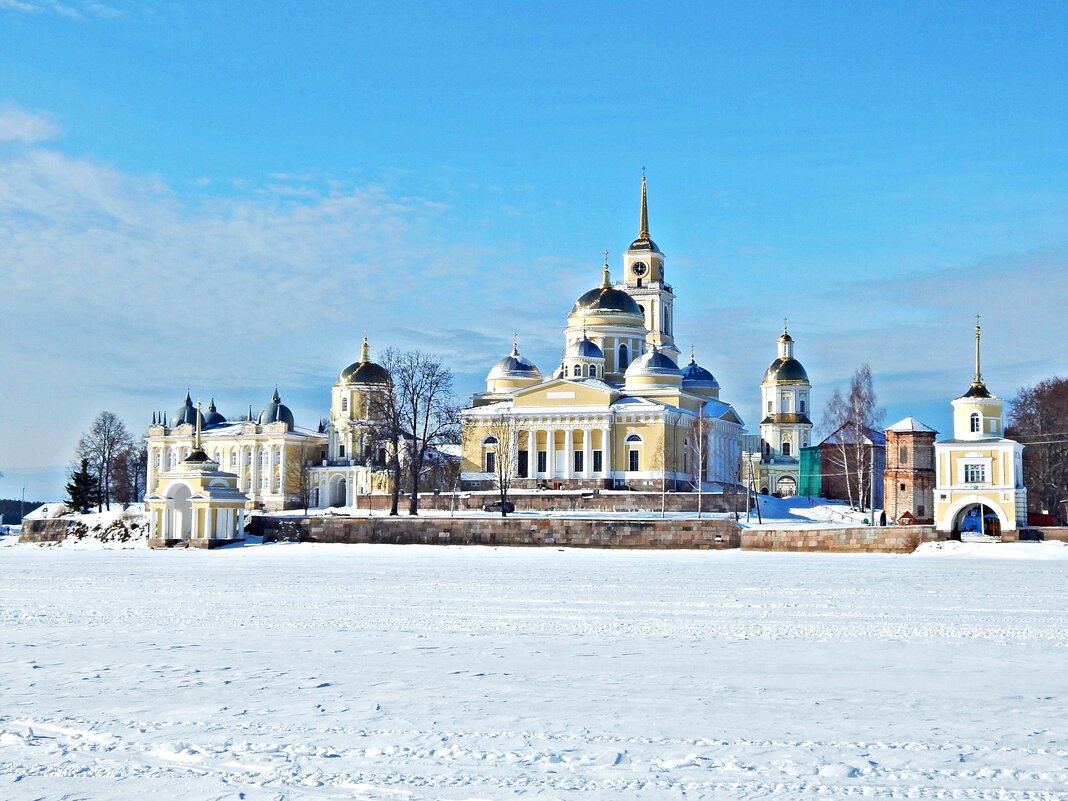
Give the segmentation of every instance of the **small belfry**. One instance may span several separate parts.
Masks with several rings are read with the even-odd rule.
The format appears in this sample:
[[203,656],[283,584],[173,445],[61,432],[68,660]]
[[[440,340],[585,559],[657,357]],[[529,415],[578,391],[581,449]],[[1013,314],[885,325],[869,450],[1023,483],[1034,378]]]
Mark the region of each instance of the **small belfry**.
[[959,535],[964,531],[1013,538],[1018,530],[1026,525],[1026,494],[1022,478],[1022,444],[1004,437],[1004,402],[987,389],[981,367],[981,343],[982,331],[978,316],[974,331],[974,369],[970,386],[964,394],[953,400],[953,438],[935,442],[935,523],[938,530]]
[[789,497],[797,493],[800,479],[800,450],[808,447],[813,425],[809,416],[810,408],[811,384],[806,370],[795,357],[795,342],[784,319],[783,329],[777,340],[777,355],[765,372],[761,384],[761,418],[759,442],[747,443],[746,470],[746,482],[750,479],[761,492]]

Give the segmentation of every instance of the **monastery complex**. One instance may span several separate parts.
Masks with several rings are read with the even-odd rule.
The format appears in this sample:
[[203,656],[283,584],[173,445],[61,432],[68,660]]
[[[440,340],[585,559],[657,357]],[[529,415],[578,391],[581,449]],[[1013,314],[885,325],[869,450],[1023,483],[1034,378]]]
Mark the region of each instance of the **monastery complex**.
[[[834,456],[847,442],[871,458],[871,491],[891,523],[933,523],[942,531],[958,531],[976,522],[980,530],[1011,530],[1026,525],[1026,495],[1022,485],[1022,445],[1004,438],[1004,402],[987,390],[980,371],[980,328],[975,329],[975,370],[969,390],[953,402],[953,438],[936,441],[937,431],[909,417],[883,431],[839,430],[817,443],[812,440],[811,380],[797,356],[794,338],[784,325],[759,387],[761,416],[752,435],[713,374],[692,352],[682,364],[674,327],[676,295],[668,279],[666,256],[651,237],[646,180],[642,178],[637,236],[623,252],[617,281],[606,258],[598,283],[575,300],[564,321],[561,361],[544,372],[521,353],[519,342],[487,371],[485,386],[462,412],[458,471],[450,489],[471,492],[495,490],[503,470],[514,489],[529,491],[749,492],[786,496],[827,494],[847,468],[848,459],[835,467]],[[236,421],[223,418],[212,401],[205,412],[194,405],[189,394],[173,414],[156,413],[148,430],[148,507],[157,540],[237,537],[246,510],[358,508],[362,497],[391,490],[387,447],[379,440],[375,399],[392,388],[390,373],[374,361],[366,337],[357,360],[340,371],[332,389],[328,417],[311,428],[299,427],[277,390],[259,412]]]

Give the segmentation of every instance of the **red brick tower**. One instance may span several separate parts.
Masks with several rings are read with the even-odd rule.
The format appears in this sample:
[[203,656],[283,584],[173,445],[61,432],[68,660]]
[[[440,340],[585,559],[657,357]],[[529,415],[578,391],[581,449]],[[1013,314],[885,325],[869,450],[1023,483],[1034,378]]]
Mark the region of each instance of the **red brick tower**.
[[884,507],[888,520],[901,524],[916,523],[934,523],[934,494],[935,478],[934,443],[937,432],[911,417],[907,417],[886,430],[886,464],[884,474]]

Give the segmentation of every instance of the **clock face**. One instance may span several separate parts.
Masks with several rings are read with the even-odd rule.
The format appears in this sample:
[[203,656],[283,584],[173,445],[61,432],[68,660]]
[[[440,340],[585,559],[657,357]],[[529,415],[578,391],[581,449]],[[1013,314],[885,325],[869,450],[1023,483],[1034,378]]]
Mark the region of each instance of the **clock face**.
[[632,266],[632,272],[634,276],[640,277],[644,276],[648,272],[648,268],[646,264],[642,262],[635,262]]

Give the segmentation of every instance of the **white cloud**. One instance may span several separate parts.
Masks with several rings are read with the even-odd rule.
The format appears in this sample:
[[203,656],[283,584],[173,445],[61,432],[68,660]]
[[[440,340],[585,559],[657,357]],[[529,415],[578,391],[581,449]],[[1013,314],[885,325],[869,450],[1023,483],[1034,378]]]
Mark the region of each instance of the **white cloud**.
[[12,106],[0,107],[0,142],[17,142],[30,144],[53,139],[58,135],[58,128],[48,119],[44,116],[28,112],[20,108]]
[[79,2],[60,2],[56,0],[0,0],[0,11],[6,11],[27,14],[39,14],[50,13],[72,19],[83,19],[89,16],[94,16],[108,18],[120,16],[122,12],[113,6],[94,0],[83,0]]

